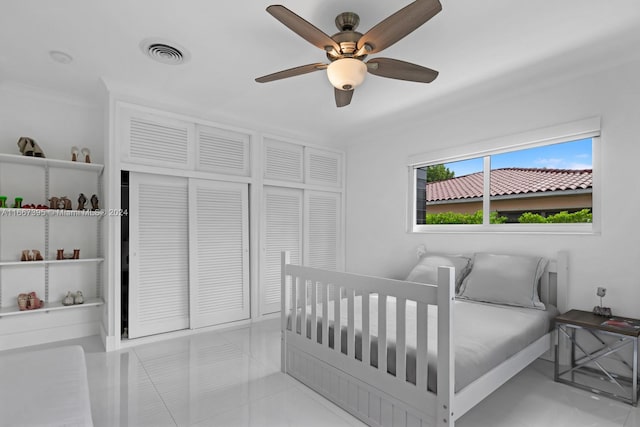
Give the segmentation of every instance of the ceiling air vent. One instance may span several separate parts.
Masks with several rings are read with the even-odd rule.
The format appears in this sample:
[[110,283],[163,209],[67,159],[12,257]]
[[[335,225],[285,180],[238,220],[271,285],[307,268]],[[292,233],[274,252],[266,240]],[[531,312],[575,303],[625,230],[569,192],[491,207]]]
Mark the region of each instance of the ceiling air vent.
[[165,64],[174,65],[182,64],[188,61],[190,57],[189,53],[183,48],[173,43],[158,39],[146,39],[141,42],[140,47],[144,53],[154,60]]

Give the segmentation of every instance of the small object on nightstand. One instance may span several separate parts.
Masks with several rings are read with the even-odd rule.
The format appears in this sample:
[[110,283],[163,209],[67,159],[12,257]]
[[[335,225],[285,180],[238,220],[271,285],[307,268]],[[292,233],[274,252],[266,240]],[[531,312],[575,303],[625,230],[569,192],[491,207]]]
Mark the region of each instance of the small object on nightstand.
[[601,325],[613,328],[632,331],[636,331],[640,330],[640,321],[634,319],[614,318],[610,318],[604,321]]
[[60,248],[61,249],[57,249],[56,261],[57,260],[63,260],[64,258],[64,249]]
[[595,306],[592,312],[596,315],[604,317],[611,317],[612,313],[611,308],[607,307]]
[[76,260],[80,258],[80,249],[73,249],[73,254],[72,259],[76,259]]
[[594,307],[592,312],[596,315],[606,317],[611,317],[612,313],[611,308],[607,307],[603,307],[602,303],[602,299],[606,294],[606,288],[602,287],[598,287],[597,290],[596,295],[601,298],[600,299],[600,305]]

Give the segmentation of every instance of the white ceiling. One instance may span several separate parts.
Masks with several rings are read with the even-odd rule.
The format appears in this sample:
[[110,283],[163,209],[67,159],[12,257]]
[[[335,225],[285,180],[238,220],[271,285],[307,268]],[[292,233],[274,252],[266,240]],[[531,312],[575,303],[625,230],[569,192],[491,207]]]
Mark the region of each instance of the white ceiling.
[[[389,57],[417,63],[440,71],[439,77],[429,85],[386,79],[371,75],[356,91],[350,107],[335,108],[332,89],[323,71],[265,84],[255,83],[253,78],[284,69],[325,60],[324,53],[296,35],[266,12],[269,0],[222,1],[200,0],[24,0],[3,2],[0,14],[0,81],[19,82],[97,101],[101,79],[192,106],[203,114],[266,129],[285,129],[292,134],[321,135],[328,140],[356,134],[369,124],[391,119],[421,105],[436,104],[450,95],[482,85],[498,77],[506,79],[521,72],[536,71],[533,78],[543,80],[562,69],[601,67],[613,61],[622,61],[629,52],[637,52],[640,39],[640,0],[442,0],[443,11],[403,40],[374,57]],[[291,1],[283,4],[330,35],[337,32],[333,22],[338,13],[352,10],[361,16],[359,31],[364,32],[409,2],[405,0],[310,0],[302,2]],[[185,65],[173,66],[156,63],[141,53],[139,43],[150,36],[170,40],[188,49],[192,59]],[[66,66],[52,61],[48,54],[51,49],[71,54],[75,60]]]

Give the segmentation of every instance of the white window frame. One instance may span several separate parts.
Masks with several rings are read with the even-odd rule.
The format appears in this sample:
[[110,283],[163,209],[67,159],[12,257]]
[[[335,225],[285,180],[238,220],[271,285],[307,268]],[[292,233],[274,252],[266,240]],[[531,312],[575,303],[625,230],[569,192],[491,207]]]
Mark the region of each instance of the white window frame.
[[[407,231],[417,233],[505,233],[560,234],[600,234],[601,225],[600,144],[600,116],[557,125],[517,134],[468,144],[444,150],[421,153],[409,157],[408,164],[408,194]],[[592,177],[593,181],[592,204],[593,223],[561,224],[489,224],[490,206],[490,173],[484,173],[483,209],[483,224],[416,224],[416,201],[417,197],[416,170],[423,167],[477,158],[483,158],[484,171],[490,171],[490,156],[510,152],[578,140],[592,138]]]

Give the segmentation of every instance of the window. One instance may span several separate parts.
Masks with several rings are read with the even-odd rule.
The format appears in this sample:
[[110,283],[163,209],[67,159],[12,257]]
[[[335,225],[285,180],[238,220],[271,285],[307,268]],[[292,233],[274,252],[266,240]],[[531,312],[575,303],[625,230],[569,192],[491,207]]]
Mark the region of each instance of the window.
[[[433,155],[434,161],[423,161],[410,167],[414,197],[412,201],[412,231],[522,231],[593,232],[594,206],[594,193],[593,166],[594,150],[599,140],[599,131],[575,132],[563,137],[545,138],[539,141],[509,145],[505,147],[497,146],[509,141],[504,138],[492,143],[478,144],[490,147],[475,155]],[[426,154],[417,157],[423,158],[430,155]]]

